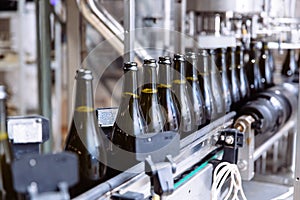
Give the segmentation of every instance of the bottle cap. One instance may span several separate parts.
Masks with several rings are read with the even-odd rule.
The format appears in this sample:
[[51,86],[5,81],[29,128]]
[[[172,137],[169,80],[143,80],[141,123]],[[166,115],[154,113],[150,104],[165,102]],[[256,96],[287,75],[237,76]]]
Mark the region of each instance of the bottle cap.
[[208,56],[208,52],[204,49],[200,49],[199,51],[199,55],[204,56]]
[[171,57],[169,56],[161,56],[163,57],[159,57],[159,59],[158,63],[161,64],[166,64],[170,65],[171,63]]
[[144,67],[146,65],[150,67],[157,67],[156,62],[156,60],[151,58],[152,59],[145,59],[144,62]]
[[186,54],[186,58],[189,59],[196,59],[196,54],[193,52],[187,52]]
[[177,61],[185,61],[185,56],[181,54],[174,54],[174,59],[172,60]]
[[90,70],[81,68],[77,70],[76,73],[77,73],[75,78],[78,79],[92,80],[93,79],[92,72]]
[[126,62],[125,64],[124,62],[123,70],[126,71],[137,71],[138,70],[137,63],[135,62]]

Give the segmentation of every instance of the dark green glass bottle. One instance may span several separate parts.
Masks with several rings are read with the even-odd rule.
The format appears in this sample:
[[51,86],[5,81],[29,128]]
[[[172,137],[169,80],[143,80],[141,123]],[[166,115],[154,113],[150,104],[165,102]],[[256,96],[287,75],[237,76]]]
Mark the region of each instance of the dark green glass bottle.
[[183,55],[179,54],[175,54],[174,56],[173,73],[173,79],[172,86],[174,93],[177,105],[179,109],[180,115],[180,131],[181,137],[185,137],[186,136],[197,129],[196,125],[195,124],[195,119],[193,113],[191,109],[194,106],[192,106],[190,98],[189,98],[186,86],[185,71],[185,58]]
[[231,87],[231,93],[233,102],[232,103],[234,104],[240,101],[240,91],[239,87],[240,85],[237,72],[237,68],[235,62],[235,48],[233,47],[228,47],[227,50],[227,61],[228,75]]
[[209,60],[209,72],[211,80],[211,83],[212,93],[214,97],[215,103],[217,109],[216,118],[222,117],[225,113],[225,100],[223,97],[224,94],[222,86],[221,77],[218,69],[215,62],[216,62],[216,53],[214,49],[210,49],[209,52],[210,59]]
[[118,146],[120,148],[131,152],[135,152],[134,145],[131,143],[134,141],[134,137],[141,135],[144,135],[147,131],[147,127],[139,102],[139,96],[137,92],[137,73],[138,69],[136,64],[138,63],[132,62],[125,63],[123,68],[124,72],[124,76],[123,87],[120,105],[119,107],[117,116],[113,128],[111,139],[114,145]]
[[0,198],[9,200],[10,199],[17,199],[16,194],[13,188],[11,169],[11,164],[13,160],[13,155],[11,145],[9,142],[7,130],[6,107],[6,93],[4,85],[0,85],[0,163],[1,161],[0,170],[1,175],[0,180],[0,189],[1,194]]
[[65,150],[73,152],[79,157],[79,166],[80,178],[79,183],[74,186],[71,190],[71,196],[75,196],[84,192],[100,183],[104,180],[106,173],[106,166],[107,162],[106,157],[106,152],[103,139],[104,134],[98,126],[94,109],[92,82],[93,77],[91,71],[86,69],[78,69],[76,76],[76,85],[75,106],[73,118],[70,130],[65,143]]
[[249,56],[249,60],[246,65],[247,75],[248,82],[250,90],[250,94],[252,95],[262,90],[263,88],[261,74],[258,65],[258,61],[256,53],[256,42],[252,41],[251,40],[250,47]]
[[157,87],[157,74],[156,70],[157,66],[156,61],[155,59],[146,59],[145,61],[144,59],[143,70],[143,85],[141,91],[141,96],[140,101],[141,109],[148,127],[148,133],[154,133],[163,132],[164,130],[164,124],[165,120],[162,113],[160,106],[158,102]]
[[293,49],[288,49],[288,51],[286,57],[282,66],[282,72],[281,70],[282,75],[283,75],[288,78],[293,77],[293,76],[295,73],[297,68],[297,64],[295,58],[295,50]]
[[262,76],[262,80],[263,78],[265,81],[265,88],[269,88],[269,87],[273,86],[273,73],[270,65],[271,63],[269,61],[269,50],[266,42],[262,42],[262,46],[261,53],[259,59],[259,64],[260,72]]
[[239,76],[240,90],[241,98],[242,100],[246,99],[250,97],[250,91],[247,77],[246,70],[244,62],[244,50],[243,46],[237,46],[236,51],[236,65],[239,73],[238,78]]
[[198,56],[198,76],[200,88],[201,89],[205,104],[205,108],[206,112],[205,111],[206,120],[206,124],[210,123],[212,120],[216,119],[217,115],[217,110],[213,94],[212,95],[212,90],[211,79],[209,71],[208,54],[206,50],[202,49],[200,49]]
[[199,129],[204,126],[206,121],[205,112],[205,105],[201,90],[200,89],[197,70],[197,58],[195,53],[190,52],[186,54],[186,65],[185,63],[186,69],[186,79],[188,83],[187,85],[187,89],[192,105],[192,111],[194,112],[195,122],[195,123],[198,128]]
[[159,104],[161,107],[165,120],[166,120],[164,126],[165,131],[177,131],[179,130],[180,122],[180,114],[177,106],[175,102],[174,94],[171,89],[172,88],[171,77],[171,59],[168,55],[163,57],[159,57],[159,61],[158,62],[159,66],[158,81],[158,94]]
[[228,77],[228,75],[226,63],[226,49],[224,48],[219,48],[217,49],[216,50],[216,56],[217,56],[216,60],[216,64],[220,72],[221,77],[222,79],[223,97],[225,101],[225,111],[227,114],[230,110],[232,103],[231,86]]

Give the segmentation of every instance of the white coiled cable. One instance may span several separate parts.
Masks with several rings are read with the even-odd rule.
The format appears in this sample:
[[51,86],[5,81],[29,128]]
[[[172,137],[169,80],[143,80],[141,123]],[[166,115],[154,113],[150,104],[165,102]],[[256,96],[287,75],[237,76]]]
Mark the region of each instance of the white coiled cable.
[[214,169],[213,182],[211,192],[211,200],[218,200],[218,197],[225,182],[228,177],[230,177],[230,186],[228,192],[225,197],[224,200],[228,200],[229,198],[233,200],[239,200],[239,198],[238,194],[240,190],[240,193],[241,199],[245,200],[247,199],[244,193],[242,186],[242,182],[240,173],[236,164],[232,164],[227,162],[222,162]]

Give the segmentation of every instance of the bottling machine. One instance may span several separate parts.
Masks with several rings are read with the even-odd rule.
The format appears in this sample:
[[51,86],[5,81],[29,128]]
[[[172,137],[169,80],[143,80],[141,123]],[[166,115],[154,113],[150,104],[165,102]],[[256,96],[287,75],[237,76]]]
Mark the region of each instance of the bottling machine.
[[[207,125],[183,138],[171,131],[164,134],[150,134],[134,141],[136,153],[128,155],[123,152],[108,152],[108,166],[119,171],[107,180],[74,198],[78,200],[104,199],[125,200],[158,199],[227,199],[226,195],[233,190],[237,193],[231,199],[300,199],[300,154],[300,141],[298,137],[298,91],[297,73],[294,79],[285,79],[280,73],[281,68],[276,61],[274,72],[274,85],[250,98],[236,110],[226,113],[211,122]],[[251,39],[266,42],[269,49],[274,52],[281,52],[289,49],[300,50],[299,17],[296,12],[299,1],[263,0],[256,1],[220,0],[132,0],[116,1],[76,0],[76,10],[106,41],[97,47],[102,50],[103,45],[111,45],[119,56],[123,56],[124,62],[136,61],[140,67],[143,58],[157,58],[164,54],[184,53],[191,50],[234,47],[242,44],[246,47],[250,46]],[[72,164],[77,166],[77,160],[72,155],[61,154],[56,156],[40,157],[36,156],[26,157],[14,163],[13,174],[14,181],[19,184],[14,188],[19,192],[29,194],[32,199],[56,198],[61,199],[70,199],[66,187],[77,182],[77,167],[72,168]],[[48,125],[46,119],[40,116],[8,118],[8,133],[13,145],[15,155],[20,156],[29,152],[39,152],[38,145],[48,139],[47,133]],[[98,123],[106,135],[110,134],[117,115],[118,107],[96,108]],[[68,173],[60,173],[50,179],[51,186],[45,184],[42,178],[33,172],[35,168],[38,174],[44,173],[41,168],[49,163],[62,168]],[[91,53],[82,65],[89,69],[102,81],[101,76],[111,62],[102,58],[99,66],[91,65],[95,53]],[[25,181],[18,176],[18,171],[27,170],[29,176],[35,177],[41,182]],[[122,19],[116,18],[113,13],[115,4],[121,5],[124,12]],[[241,174],[235,178],[236,184],[231,186],[233,180],[222,178],[231,170],[232,175]],[[36,194],[55,189],[55,183],[61,191],[54,193]],[[33,130],[22,134],[19,128]],[[58,168],[53,168],[48,174],[54,174]],[[223,168],[219,168],[220,163],[226,163]],[[71,27],[72,18],[66,27]],[[56,177],[63,176],[64,181]],[[39,185],[44,189],[38,191]],[[258,41],[257,48],[262,45]],[[36,137],[28,137],[34,133]],[[222,183],[215,181],[219,178]],[[66,31],[69,35],[73,31]],[[66,166],[73,169],[66,170]],[[221,176],[217,172],[224,172]],[[98,84],[97,79],[94,84]]]

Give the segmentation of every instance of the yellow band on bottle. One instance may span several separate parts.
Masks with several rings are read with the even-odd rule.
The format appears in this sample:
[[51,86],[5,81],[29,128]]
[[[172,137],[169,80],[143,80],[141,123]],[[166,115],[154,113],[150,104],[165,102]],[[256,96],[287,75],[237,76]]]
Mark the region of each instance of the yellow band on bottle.
[[2,141],[8,139],[8,134],[5,132],[0,132],[0,141]]
[[171,88],[171,85],[169,84],[158,84],[158,87],[161,88]]
[[94,111],[94,108],[89,107],[85,106],[80,106],[76,108],[76,111],[79,112],[90,112]]
[[185,84],[187,82],[184,80],[173,80],[173,83],[176,84]]
[[186,77],[187,80],[193,81],[197,81],[199,79],[196,77]]
[[154,94],[152,93],[157,93],[157,89],[154,89],[146,88],[142,90],[142,93],[149,93]]
[[131,92],[124,92],[121,94],[125,96],[126,95],[132,96],[134,98],[139,98],[139,96],[138,95]]

